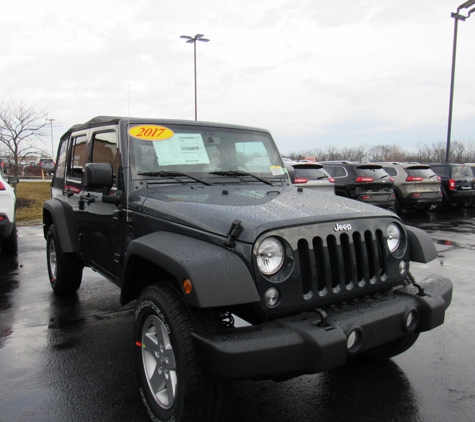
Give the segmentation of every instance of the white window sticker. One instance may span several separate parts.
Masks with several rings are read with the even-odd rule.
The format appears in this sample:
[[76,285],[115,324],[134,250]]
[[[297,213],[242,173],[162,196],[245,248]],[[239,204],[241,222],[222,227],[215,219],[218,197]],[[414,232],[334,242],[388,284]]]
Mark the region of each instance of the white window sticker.
[[210,164],[209,158],[205,148],[201,134],[185,134],[175,133],[173,137],[167,140],[158,142],[154,142],[154,147],[158,159],[159,166],[180,165]]
[[271,166],[271,171],[274,176],[280,175],[284,174],[284,171],[281,166]]

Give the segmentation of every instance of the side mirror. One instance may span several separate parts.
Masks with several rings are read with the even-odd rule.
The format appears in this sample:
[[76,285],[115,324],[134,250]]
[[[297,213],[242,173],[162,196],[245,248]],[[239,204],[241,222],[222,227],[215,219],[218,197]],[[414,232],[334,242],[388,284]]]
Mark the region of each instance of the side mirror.
[[87,163],[84,167],[83,172],[84,170],[83,186],[85,190],[92,189],[103,189],[104,194],[108,194],[113,184],[113,169],[111,163]]
[[19,183],[20,181],[18,177],[8,177],[7,182],[11,185],[15,185]]

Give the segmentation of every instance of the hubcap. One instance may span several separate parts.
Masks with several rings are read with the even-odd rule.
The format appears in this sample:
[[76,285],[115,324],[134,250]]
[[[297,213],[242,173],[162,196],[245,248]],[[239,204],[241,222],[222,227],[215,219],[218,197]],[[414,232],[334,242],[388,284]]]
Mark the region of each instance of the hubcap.
[[57,257],[54,240],[52,239],[49,245],[49,263],[52,276],[53,280],[56,279],[57,267]]
[[169,334],[163,322],[156,316],[154,315],[147,318],[143,327],[142,334],[142,359],[144,368],[144,372],[147,379],[148,385],[157,403],[163,408],[168,409],[173,406],[176,398],[177,390],[177,377],[175,357]]

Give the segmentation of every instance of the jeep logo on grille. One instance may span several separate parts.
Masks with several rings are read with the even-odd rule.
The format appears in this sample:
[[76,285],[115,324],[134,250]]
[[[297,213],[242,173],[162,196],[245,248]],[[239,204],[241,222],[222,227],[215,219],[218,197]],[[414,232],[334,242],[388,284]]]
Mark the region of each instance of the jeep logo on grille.
[[336,223],[334,229],[332,229],[336,232],[343,231],[350,231],[352,228],[351,224],[340,224]]

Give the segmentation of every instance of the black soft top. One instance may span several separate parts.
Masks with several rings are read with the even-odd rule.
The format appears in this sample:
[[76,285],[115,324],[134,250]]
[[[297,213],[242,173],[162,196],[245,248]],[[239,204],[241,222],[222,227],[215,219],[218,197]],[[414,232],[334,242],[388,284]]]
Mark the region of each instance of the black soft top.
[[270,133],[267,130],[260,128],[238,125],[221,123],[200,121],[173,119],[150,118],[122,117],[124,116],[97,116],[84,123],[72,126],[66,133],[70,133],[74,131],[115,124],[118,124],[122,121],[127,121],[127,123],[136,124],[140,123],[149,124],[159,124],[163,125],[170,124],[181,124],[193,126],[210,126],[224,128],[259,131],[260,132]]

